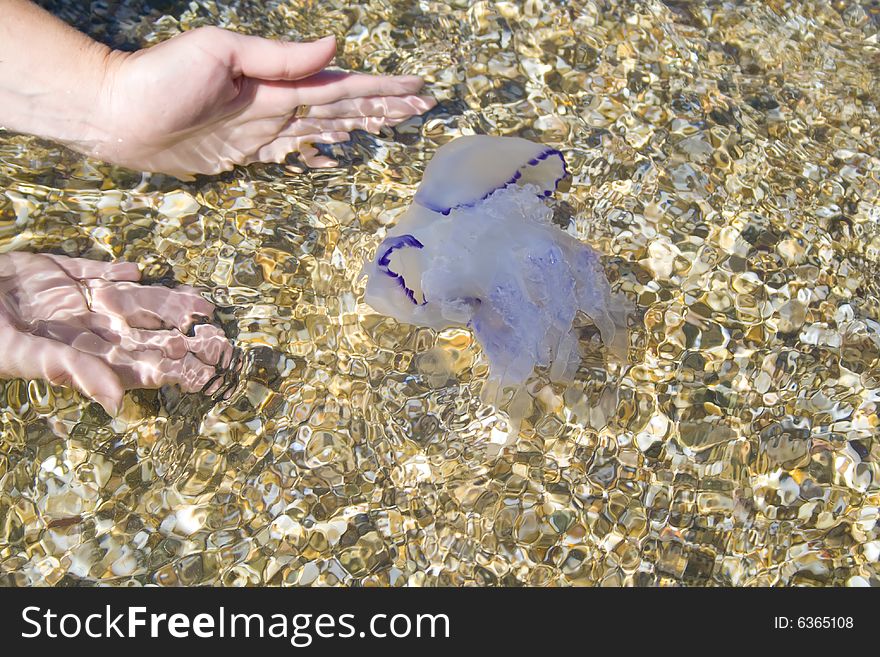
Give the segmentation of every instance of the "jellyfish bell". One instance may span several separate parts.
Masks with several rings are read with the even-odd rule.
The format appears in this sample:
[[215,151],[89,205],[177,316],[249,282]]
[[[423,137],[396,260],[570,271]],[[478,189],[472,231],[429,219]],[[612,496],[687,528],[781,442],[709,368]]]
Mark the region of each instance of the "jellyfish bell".
[[484,200],[496,191],[514,185],[534,185],[540,195],[550,196],[567,174],[565,160],[560,151],[521,138],[476,135],[458,138],[440,148],[427,166],[414,200],[420,206],[445,215],[455,209],[474,205]]
[[[441,147],[427,166],[413,203],[379,248],[373,262],[366,265],[362,274],[369,277],[365,300],[380,313],[394,316],[403,321],[439,328],[445,324],[437,306],[427,307],[421,285],[421,273],[427,271],[426,261],[442,262],[447,259],[437,246],[451,245],[463,238],[454,234],[463,230],[460,223],[437,221],[454,211],[476,206],[498,190],[514,185],[533,185],[539,195],[549,196],[567,174],[564,158],[559,151],[521,138],[476,135],[458,138]],[[426,247],[412,235],[426,231],[434,237],[426,251],[416,253]]]
[[489,361],[491,383],[498,388],[525,383],[537,366],[547,367],[551,380],[570,381],[580,361],[577,335],[572,325],[578,312],[583,312],[595,323],[605,344],[619,349],[622,337],[621,300],[613,296],[596,252],[552,223],[552,211],[545,202],[568,172],[561,152],[524,139],[483,136],[459,137],[440,148],[428,165],[413,203],[378,248],[375,257],[362,271],[368,278],[364,301],[379,312],[403,322],[440,330],[453,327],[472,328]]

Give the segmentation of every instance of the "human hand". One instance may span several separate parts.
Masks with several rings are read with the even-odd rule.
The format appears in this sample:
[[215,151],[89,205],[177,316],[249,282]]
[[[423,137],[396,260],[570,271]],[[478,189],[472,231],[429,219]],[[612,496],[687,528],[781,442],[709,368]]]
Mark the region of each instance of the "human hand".
[[174,288],[139,285],[140,273],[135,263],[110,263],[51,255],[19,253],[0,254],[0,344],[5,345],[0,362],[0,377],[44,379],[56,385],[69,385],[101,404],[111,416],[120,410],[124,389],[157,388],[166,384],[179,384],[184,392],[211,391],[220,385],[216,371],[230,364],[233,349],[220,328],[209,324],[197,324],[191,337],[185,334],[197,318],[211,318],[215,307],[187,285]]
[[189,31],[148,49],[132,53],[112,52],[107,58],[102,91],[97,106],[104,137],[95,143],[81,144],[81,149],[103,159],[135,169],[168,173],[187,180],[194,174],[213,174],[253,162],[281,162],[291,151],[298,151],[306,165],[314,167],[336,166],[332,160],[319,154],[314,144],[347,141],[351,130],[360,129],[375,132],[426,111],[437,103],[433,98],[415,95],[424,83],[417,76],[382,76],[323,70],[334,57],[337,48],[333,36],[309,43],[290,43],[243,35],[211,26]]

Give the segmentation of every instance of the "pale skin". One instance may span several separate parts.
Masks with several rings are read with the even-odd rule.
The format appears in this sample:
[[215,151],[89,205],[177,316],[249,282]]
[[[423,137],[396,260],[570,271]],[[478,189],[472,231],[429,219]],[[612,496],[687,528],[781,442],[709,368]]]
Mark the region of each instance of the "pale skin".
[[[86,155],[136,170],[166,173],[187,181],[197,174],[215,174],[255,162],[281,162],[293,151],[309,167],[333,167],[337,163],[319,154],[314,145],[346,141],[354,129],[377,132],[430,109],[437,102],[419,93],[424,82],[416,76],[375,76],[326,69],[337,52],[333,37],[307,43],[280,42],[209,27],[190,31],[151,48],[131,53],[115,51],[90,39],[26,0],[0,0],[0,128],[55,140]],[[215,308],[192,289],[140,285],[138,266],[128,263],[105,263],[37,254],[0,254],[0,346],[0,378],[39,378],[76,388],[114,414],[120,409],[124,390],[177,383],[188,393],[210,385],[217,370],[228,364],[232,348],[220,330],[204,323],[187,335],[193,321],[211,319]]]

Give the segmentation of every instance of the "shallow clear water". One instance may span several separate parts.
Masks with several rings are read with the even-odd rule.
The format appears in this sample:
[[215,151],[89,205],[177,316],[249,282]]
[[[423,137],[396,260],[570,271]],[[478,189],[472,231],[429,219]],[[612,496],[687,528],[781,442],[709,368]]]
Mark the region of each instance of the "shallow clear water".
[[[191,184],[114,169],[28,137],[0,133],[0,247],[137,261],[151,278],[198,285],[220,306],[224,327],[243,352],[244,369],[229,401],[167,390],[130,392],[121,418],[111,421],[98,406],[67,390],[27,381],[0,382],[0,580],[6,584],[571,585],[879,585],[880,400],[880,180],[878,96],[880,6],[875,2],[364,2],[308,2],[94,2],[91,17],[75,3],[47,3],[66,19],[116,47],[145,46],[197,25],[217,24],[263,35],[306,39],[333,31],[344,43],[340,64],[365,71],[424,74],[440,107],[380,138],[360,135],[342,151],[342,168],[301,174],[294,163],[252,168]],[[592,326],[583,329],[584,362],[574,385],[564,390],[536,377],[529,387],[535,399],[516,442],[505,444],[503,416],[479,401],[488,368],[469,331],[434,332],[396,324],[359,303],[357,274],[389,223],[407,206],[431,153],[452,137],[475,133],[520,135],[563,149],[574,177],[556,205],[559,221],[603,254],[607,275],[636,308],[627,363],[609,362]]]

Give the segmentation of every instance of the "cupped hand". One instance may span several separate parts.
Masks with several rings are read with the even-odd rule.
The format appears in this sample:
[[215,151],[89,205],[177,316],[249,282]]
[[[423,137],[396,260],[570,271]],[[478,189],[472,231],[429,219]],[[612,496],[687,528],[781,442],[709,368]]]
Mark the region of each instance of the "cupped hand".
[[0,255],[0,346],[0,378],[44,379],[54,384],[72,386],[99,403],[113,416],[120,410],[124,389],[157,388],[166,384],[178,384],[186,393],[219,387],[218,372],[231,363],[232,346],[218,327],[208,324],[196,325],[191,336],[186,334],[196,320],[211,318],[215,307],[187,285],[174,288],[139,285],[140,273],[135,263],[110,263],[44,254],[12,253]]
[[292,151],[298,151],[306,165],[314,167],[336,166],[332,160],[319,154],[314,145],[347,141],[355,128],[375,132],[426,111],[437,103],[433,98],[417,95],[424,82],[417,76],[383,76],[324,70],[335,56],[336,44],[333,36],[309,43],[291,43],[248,36],[210,26],[186,32],[154,47],[132,53],[112,52],[108,57],[99,113],[109,138],[90,148],[92,155],[135,169],[167,173],[189,180],[193,174],[213,174],[252,162],[281,162]]

